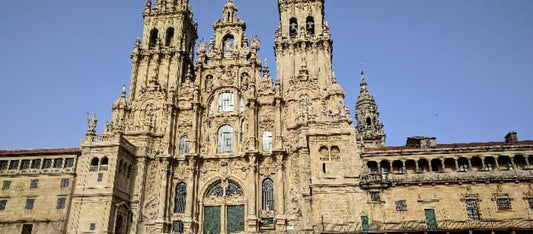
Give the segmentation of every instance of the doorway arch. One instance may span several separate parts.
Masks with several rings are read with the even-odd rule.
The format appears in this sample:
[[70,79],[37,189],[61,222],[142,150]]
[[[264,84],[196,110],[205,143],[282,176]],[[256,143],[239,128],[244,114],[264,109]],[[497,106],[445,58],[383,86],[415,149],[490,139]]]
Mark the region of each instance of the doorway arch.
[[228,179],[214,181],[206,191],[203,198],[203,218],[202,233],[206,234],[211,233],[230,233],[245,232],[245,204],[244,193],[241,186],[235,181]]

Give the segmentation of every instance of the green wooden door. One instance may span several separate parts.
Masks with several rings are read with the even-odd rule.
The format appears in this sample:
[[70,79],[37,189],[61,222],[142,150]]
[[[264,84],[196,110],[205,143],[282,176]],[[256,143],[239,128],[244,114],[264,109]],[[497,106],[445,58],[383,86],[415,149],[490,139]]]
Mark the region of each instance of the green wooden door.
[[204,234],[219,234],[221,230],[221,207],[219,206],[205,206],[204,209]]
[[369,221],[368,216],[361,216],[362,226],[362,230],[365,231],[369,231]]
[[433,209],[425,209],[425,213],[427,228],[431,230],[436,230],[437,228],[437,223],[435,214],[435,210]]
[[237,205],[235,206],[227,206],[227,218],[226,216],[227,224],[227,232],[229,233],[240,232],[244,231],[244,206],[242,205]]

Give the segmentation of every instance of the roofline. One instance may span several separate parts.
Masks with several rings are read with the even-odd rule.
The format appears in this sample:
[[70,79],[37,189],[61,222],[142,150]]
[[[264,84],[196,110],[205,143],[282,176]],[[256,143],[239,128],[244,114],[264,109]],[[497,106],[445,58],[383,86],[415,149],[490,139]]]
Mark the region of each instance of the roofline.
[[465,148],[486,147],[495,147],[518,146],[526,146],[530,145],[533,146],[533,140],[524,140],[526,141],[510,142],[482,142],[460,143],[442,144],[438,144],[434,147],[423,148],[406,146],[390,146],[375,148],[365,148],[363,153],[377,153],[381,152],[402,151],[418,151],[422,150],[427,151],[447,149]]
[[66,154],[77,154],[77,155],[81,154],[81,152],[80,148],[56,148],[54,149],[37,149],[15,150],[0,150],[0,156],[31,155],[47,155]]

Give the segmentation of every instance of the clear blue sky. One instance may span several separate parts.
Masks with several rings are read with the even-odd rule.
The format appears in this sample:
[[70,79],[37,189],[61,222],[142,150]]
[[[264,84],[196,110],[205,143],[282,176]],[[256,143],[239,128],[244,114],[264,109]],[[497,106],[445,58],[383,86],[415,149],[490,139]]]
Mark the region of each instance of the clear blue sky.
[[[338,80],[347,93],[346,102],[352,113],[359,90],[359,64],[364,63],[370,91],[378,102],[387,137],[387,145],[404,145],[406,137],[415,135],[436,136],[439,143],[487,141],[500,141],[509,130],[517,131],[520,139],[533,139],[533,1],[529,0],[402,0],[326,0],[326,15],[334,40],[334,62]],[[51,1],[27,0],[23,1],[4,1],[0,10],[0,106],[0,149],[77,147],[86,130],[86,111],[96,113],[101,127],[111,116],[111,104],[120,94],[122,84],[129,84],[131,64],[129,57],[135,38],[142,32],[142,11],[145,0],[95,0],[85,1],[57,0]],[[274,65],[272,45],[278,18],[275,0],[235,0],[241,17],[247,22],[249,36],[256,34],[262,41],[261,57],[269,59],[272,69]],[[199,23],[199,37],[208,39],[212,34],[211,24],[220,16],[225,0],[190,0]]]

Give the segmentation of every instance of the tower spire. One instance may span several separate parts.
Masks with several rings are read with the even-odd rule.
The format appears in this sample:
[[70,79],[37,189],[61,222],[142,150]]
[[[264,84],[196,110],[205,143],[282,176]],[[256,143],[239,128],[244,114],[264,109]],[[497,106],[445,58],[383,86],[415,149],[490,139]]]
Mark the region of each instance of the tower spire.
[[360,92],[368,92],[367,89],[367,84],[364,73],[364,70],[361,68],[360,76],[361,78],[360,86],[361,88]]
[[361,69],[360,75],[361,79],[360,88],[360,93],[357,100],[356,109],[356,118],[357,122],[356,131],[360,136],[363,141],[360,143],[365,145],[365,147],[380,147],[385,145],[385,138],[386,136],[384,131],[383,126],[379,119],[379,114],[378,107],[375,101],[373,96],[368,92],[367,83],[363,69]]

